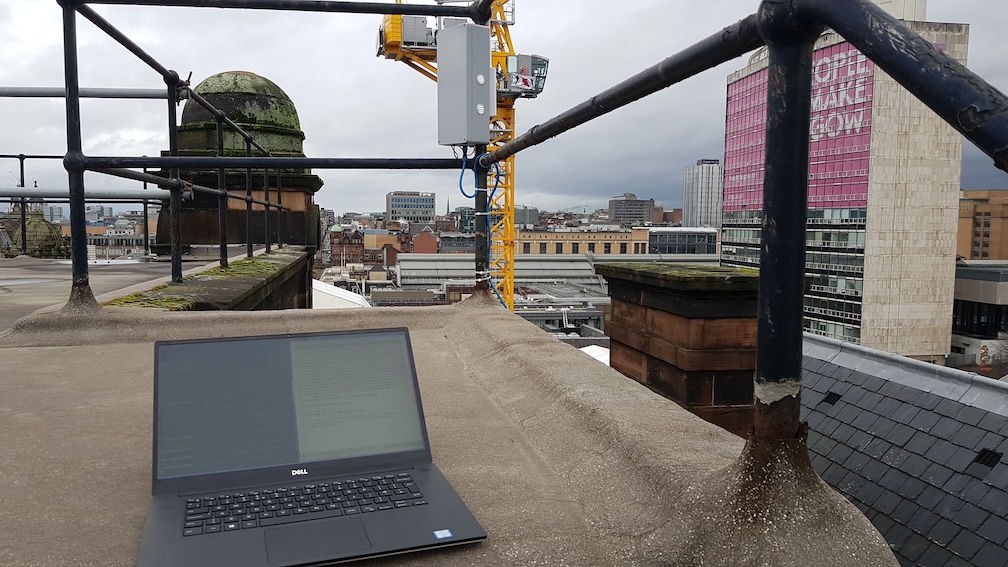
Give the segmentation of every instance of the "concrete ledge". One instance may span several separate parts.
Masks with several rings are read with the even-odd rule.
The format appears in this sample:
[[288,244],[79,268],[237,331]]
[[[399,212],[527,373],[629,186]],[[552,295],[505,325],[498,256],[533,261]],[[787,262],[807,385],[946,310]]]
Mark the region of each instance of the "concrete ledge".
[[[0,565],[133,565],[149,500],[152,340],[396,326],[410,328],[435,459],[486,528],[489,538],[484,544],[374,561],[375,565],[803,565],[896,565],[888,548],[864,517],[844,499],[802,469],[800,459],[779,448],[751,447],[740,460],[743,442],[500,308],[493,298],[478,295],[458,305],[432,308],[384,308],[318,312],[304,311],[171,313],[133,309],[104,309],[89,316],[47,312],[22,319],[0,342],[0,477],[10,480],[0,485]],[[755,510],[753,501],[768,505],[766,514]],[[118,508],[104,506],[113,493]]]

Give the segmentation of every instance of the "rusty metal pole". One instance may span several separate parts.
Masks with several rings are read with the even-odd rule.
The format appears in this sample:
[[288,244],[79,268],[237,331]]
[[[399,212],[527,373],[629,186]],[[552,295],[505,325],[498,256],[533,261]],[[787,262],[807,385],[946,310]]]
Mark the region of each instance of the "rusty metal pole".
[[[228,267],[228,252],[227,248],[228,244],[227,233],[227,212],[228,200],[226,194],[226,182],[225,171],[223,167],[217,167],[217,189],[224,192],[218,196],[219,247],[219,264],[222,269]],[[221,110],[215,113],[216,124],[217,144],[217,155],[223,157],[224,155],[224,122],[225,114]]]
[[[476,173],[475,220],[475,289],[489,291],[490,287],[489,275],[490,261],[489,236],[489,224],[487,178],[489,167],[481,164],[479,159],[474,158],[473,167]],[[486,154],[487,145],[477,145],[474,152],[477,157]]]
[[[21,196],[20,203],[21,244],[22,254],[27,254],[27,221],[26,210],[27,200]],[[24,166],[25,154],[18,154],[20,176],[19,187],[25,188],[25,181]]]
[[[252,170],[249,166],[246,170],[246,248],[247,258],[253,258],[253,213],[252,192]],[[246,157],[251,157],[251,137],[246,136],[245,140],[246,148]]]
[[[182,271],[181,246],[181,185],[170,187],[170,215],[171,275],[173,283],[179,284],[183,282]],[[167,87],[168,105],[169,139],[169,156],[178,156],[178,136],[177,119],[178,87],[182,83],[176,71],[170,71],[164,78]],[[176,166],[169,169],[169,179],[174,180],[179,180],[179,170]]]
[[754,435],[756,440],[790,440],[798,436],[800,424],[800,401],[807,194],[807,181],[813,45],[820,29],[794,21],[786,0],[764,0],[760,7],[758,23],[760,33],[769,47],[765,172],[757,330],[757,357],[755,379]]
[[269,181],[268,169],[264,168],[263,186],[265,206],[264,207],[264,228],[266,253],[271,253],[271,240],[269,216],[270,216]]
[[278,198],[277,203],[279,208],[278,211],[278,248],[283,248],[284,240],[284,232],[283,228],[286,220],[287,220],[287,211],[283,209],[281,184],[282,180],[282,171],[278,167],[277,172],[277,188]]
[[77,40],[75,2],[64,1],[59,3],[63,10],[64,40],[64,61],[66,102],[67,152],[64,158],[64,166],[67,171],[70,197],[72,288],[65,310],[88,311],[99,308],[89,284],[84,185],[84,159],[82,144]]

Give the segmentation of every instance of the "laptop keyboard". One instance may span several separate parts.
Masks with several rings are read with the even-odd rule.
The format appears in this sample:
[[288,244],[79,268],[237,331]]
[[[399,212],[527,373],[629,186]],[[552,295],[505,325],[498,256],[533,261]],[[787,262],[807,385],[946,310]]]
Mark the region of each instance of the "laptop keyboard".
[[399,473],[327,482],[280,487],[227,494],[213,495],[187,499],[183,535],[190,536],[261,527],[332,517],[374,513],[395,509],[428,504],[408,473]]

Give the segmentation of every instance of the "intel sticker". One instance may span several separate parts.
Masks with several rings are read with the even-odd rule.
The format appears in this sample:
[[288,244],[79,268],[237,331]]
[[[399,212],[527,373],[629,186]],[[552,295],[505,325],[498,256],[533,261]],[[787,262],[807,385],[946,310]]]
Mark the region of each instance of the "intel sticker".
[[451,531],[447,529],[443,529],[441,530],[437,530],[433,532],[436,539],[442,539],[454,537]]

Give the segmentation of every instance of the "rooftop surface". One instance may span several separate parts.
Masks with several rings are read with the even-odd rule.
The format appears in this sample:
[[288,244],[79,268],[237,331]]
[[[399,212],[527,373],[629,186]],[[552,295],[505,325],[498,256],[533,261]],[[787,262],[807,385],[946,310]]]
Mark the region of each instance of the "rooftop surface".
[[804,342],[802,416],[810,425],[809,445],[814,468],[861,509],[886,538],[902,565],[1002,567],[1008,564],[1008,440],[1008,384],[964,372],[806,334]]
[[379,560],[376,565],[896,565],[887,545],[859,511],[812,473],[802,443],[750,444],[710,424],[499,307],[495,299],[479,295],[455,306],[304,311],[177,313],[119,307],[79,315],[56,310],[30,315],[0,336],[0,503],[0,565],[134,565],[150,495],[153,340],[400,326],[410,329],[434,458],[488,533],[486,543]]

